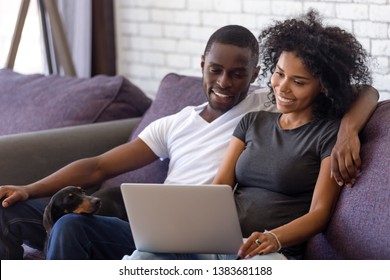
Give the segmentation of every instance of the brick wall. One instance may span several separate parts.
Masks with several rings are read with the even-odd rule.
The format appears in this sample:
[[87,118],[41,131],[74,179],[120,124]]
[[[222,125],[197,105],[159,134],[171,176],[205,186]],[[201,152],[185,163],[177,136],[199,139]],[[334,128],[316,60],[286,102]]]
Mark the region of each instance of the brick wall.
[[310,7],[316,8],[324,17],[325,22],[340,26],[354,33],[373,58],[374,86],[379,90],[381,100],[390,99],[390,0],[324,0],[320,1],[292,0],[187,0],[116,0],[116,12],[118,73],[129,78],[153,98],[162,77],[169,72],[199,76],[201,75],[200,64],[200,57],[203,52],[206,42],[213,31],[226,24],[237,24],[244,25],[257,35],[262,28],[274,19],[281,19],[303,13]]

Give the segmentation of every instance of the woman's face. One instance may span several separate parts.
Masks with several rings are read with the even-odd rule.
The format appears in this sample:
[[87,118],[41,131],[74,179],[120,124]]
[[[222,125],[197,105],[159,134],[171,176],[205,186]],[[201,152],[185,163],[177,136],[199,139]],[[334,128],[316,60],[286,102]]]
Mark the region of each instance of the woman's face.
[[312,75],[303,64],[300,58],[297,57],[294,52],[282,52],[280,56],[274,72],[271,78],[271,83],[275,96],[277,107],[279,111],[285,114],[293,113],[295,115],[311,119],[313,113],[312,108],[315,99],[319,93],[321,88],[319,80],[312,76]]

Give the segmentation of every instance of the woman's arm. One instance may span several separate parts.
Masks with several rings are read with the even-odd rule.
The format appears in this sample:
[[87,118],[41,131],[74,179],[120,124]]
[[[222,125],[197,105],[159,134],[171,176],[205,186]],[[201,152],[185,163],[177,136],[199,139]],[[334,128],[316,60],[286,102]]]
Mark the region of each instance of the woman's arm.
[[361,167],[359,133],[363,128],[376,108],[379,95],[376,89],[370,86],[365,86],[360,89],[357,100],[352,105],[342,119],[339,131],[337,137],[337,141],[332,151],[331,158],[331,175],[340,186],[345,185],[351,188]]
[[245,143],[238,138],[233,136],[231,140],[227,150],[216,175],[213,181],[213,184],[226,184],[234,187],[236,182],[235,177],[235,167],[239,157],[242,152],[245,148]]
[[[287,224],[271,230],[273,234],[266,233],[254,232],[242,246],[237,254],[242,258],[246,258],[251,257],[257,254],[265,254],[275,252],[277,251],[279,246],[277,240],[277,238],[283,247],[290,246],[303,242],[307,240],[316,234],[324,230],[330,218],[338,198],[341,189],[333,179],[328,176],[331,168],[331,160],[329,156],[322,161],[319,175],[316,184],[310,209],[308,213],[294,220]],[[262,243],[258,246],[254,241],[257,239]]]

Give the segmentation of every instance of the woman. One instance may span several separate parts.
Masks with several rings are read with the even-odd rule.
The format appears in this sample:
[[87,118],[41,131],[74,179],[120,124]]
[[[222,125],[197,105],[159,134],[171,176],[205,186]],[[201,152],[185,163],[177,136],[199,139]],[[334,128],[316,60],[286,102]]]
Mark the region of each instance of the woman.
[[304,242],[325,228],[339,196],[340,188],[329,175],[331,167],[330,156],[331,150],[335,142],[338,129],[339,119],[354,99],[355,95],[353,84],[361,85],[371,83],[370,73],[366,65],[366,53],[360,44],[352,35],[337,27],[323,27],[316,12],[310,11],[302,18],[288,20],[279,22],[263,31],[259,37],[262,47],[261,53],[263,74],[272,73],[270,81],[272,103],[276,102],[279,113],[255,112],[247,114],[236,128],[227,153],[215,178],[214,183],[236,186],[235,197],[243,234],[249,237],[237,253],[240,258],[248,258],[258,255],[280,252],[288,259],[301,259],[304,252]]

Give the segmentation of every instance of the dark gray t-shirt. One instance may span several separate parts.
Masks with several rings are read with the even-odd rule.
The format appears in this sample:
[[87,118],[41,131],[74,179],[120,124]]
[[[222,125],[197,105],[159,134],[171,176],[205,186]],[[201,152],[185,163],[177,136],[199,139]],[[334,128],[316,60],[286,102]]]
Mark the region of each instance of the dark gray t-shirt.
[[[261,112],[252,112],[245,115],[235,130],[233,135],[245,142],[246,148],[240,156],[236,166],[236,180],[238,185],[235,191],[235,198],[243,234],[246,238],[255,231],[271,230],[289,222],[307,213],[309,209],[313,192],[320,168],[321,160],[329,156],[335,143],[339,125],[339,121],[319,120],[314,120],[300,127],[289,130],[283,130],[279,125],[280,113]],[[285,255],[299,257],[303,252],[303,245],[282,249]]]

